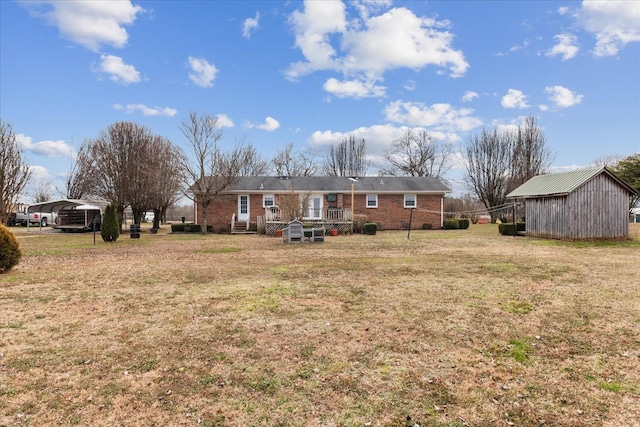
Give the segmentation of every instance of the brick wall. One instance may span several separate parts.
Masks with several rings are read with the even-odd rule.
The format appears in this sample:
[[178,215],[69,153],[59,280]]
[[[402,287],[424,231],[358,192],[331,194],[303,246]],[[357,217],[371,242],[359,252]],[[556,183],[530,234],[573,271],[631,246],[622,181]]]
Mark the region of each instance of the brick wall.
[[[404,208],[404,195],[400,194],[378,194],[378,208],[366,208],[366,195],[355,195],[355,215],[365,215],[368,221],[381,223],[381,228],[389,230],[402,229],[402,222],[408,223],[411,215],[411,209]],[[420,229],[424,223],[429,223],[435,228],[440,228],[441,224],[441,218],[440,214],[441,204],[441,196],[422,195],[417,195],[416,208],[413,213],[411,220],[413,229]],[[350,206],[350,198],[346,204]]]
[[[410,209],[404,207],[404,196],[400,194],[378,194],[378,208],[366,208],[366,194],[355,194],[354,199],[355,208],[354,213],[358,215],[365,215],[368,221],[381,223],[383,229],[391,230],[396,229],[402,229],[402,223],[409,221]],[[440,228],[442,224],[440,214],[442,196],[436,195],[417,195],[416,208],[413,213],[412,222],[412,228],[419,229],[426,223],[432,224],[433,228]],[[209,206],[207,218],[208,223],[216,231],[222,228],[230,230],[230,222],[233,214],[237,214],[237,195],[226,195],[220,197]],[[249,198],[250,221],[255,223],[257,216],[264,215],[263,200],[262,194],[251,194]],[[328,202],[325,197],[323,204],[324,209],[334,205],[344,208],[351,208],[351,194],[338,194],[338,202]],[[202,223],[201,218],[199,214],[196,223]],[[197,212],[201,212],[201,204]],[[276,194],[276,205],[278,196]]]

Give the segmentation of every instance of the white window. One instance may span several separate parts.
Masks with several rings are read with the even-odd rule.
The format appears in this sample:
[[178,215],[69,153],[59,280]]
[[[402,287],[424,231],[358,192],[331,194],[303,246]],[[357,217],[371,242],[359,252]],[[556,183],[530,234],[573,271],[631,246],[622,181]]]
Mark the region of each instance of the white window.
[[366,207],[369,208],[377,208],[378,206],[378,195],[376,194],[367,194],[366,199]]
[[404,207],[407,208],[415,208],[417,204],[416,202],[417,198],[415,194],[405,194],[404,197]]
[[267,194],[263,195],[263,207],[270,207],[275,206],[275,196],[273,195],[265,195]]

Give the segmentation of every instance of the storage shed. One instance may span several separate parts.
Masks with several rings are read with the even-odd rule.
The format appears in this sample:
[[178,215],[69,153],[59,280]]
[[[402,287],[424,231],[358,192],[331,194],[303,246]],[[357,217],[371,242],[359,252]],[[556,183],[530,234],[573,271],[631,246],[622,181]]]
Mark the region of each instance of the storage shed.
[[601,167],[556,174],[541,175],[532,178],[506,196],[509,198],[524,199],[526,211],[526,235],[531,237],[562,239],[624,238],[629,236],[629,206],[630,196],[637,193],[634,189],[605,167]]

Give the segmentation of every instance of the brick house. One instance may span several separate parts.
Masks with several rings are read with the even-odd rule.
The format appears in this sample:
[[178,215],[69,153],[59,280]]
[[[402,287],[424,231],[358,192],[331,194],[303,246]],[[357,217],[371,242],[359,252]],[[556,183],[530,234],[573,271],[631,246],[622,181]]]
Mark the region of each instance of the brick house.
[[[430,177],[361,177],[355,180],[344,177],[296,177],[254,176],[240,178],[238,182],[223,195],[217,198],[208,208],[207,221],[216,230],[248,230],[260,225],[279,223],[283,224],[293,219],[316,223],[345,230],[345,224],[350,227],[354,219],[380,223],[382,228],[390,230],[406,228],[413,207],[412,228],[421,228],[426,222],[436,228],[441,228],[443,220],[443,198],[451,190],[438,179]],[[194,205],[196,222],[201,222],[202,203],[198,202]],[[292,200],[297,212],[291,210]]]

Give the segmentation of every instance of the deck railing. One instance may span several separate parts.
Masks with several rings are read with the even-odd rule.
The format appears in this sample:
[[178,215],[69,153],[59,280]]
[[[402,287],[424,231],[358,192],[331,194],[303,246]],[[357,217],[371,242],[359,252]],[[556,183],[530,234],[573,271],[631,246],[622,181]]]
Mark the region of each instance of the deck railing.
[[[351,221],[352,219],[351,208],[328,208],[326,209],[311,209],[305,212],[305,216],[300,219],[312,221]],[[286,221],[290,219],[285,218],[280,208],[276,206],[273,206],[265,208],[265,214],[264,219],[268,222],[273,222]]]

